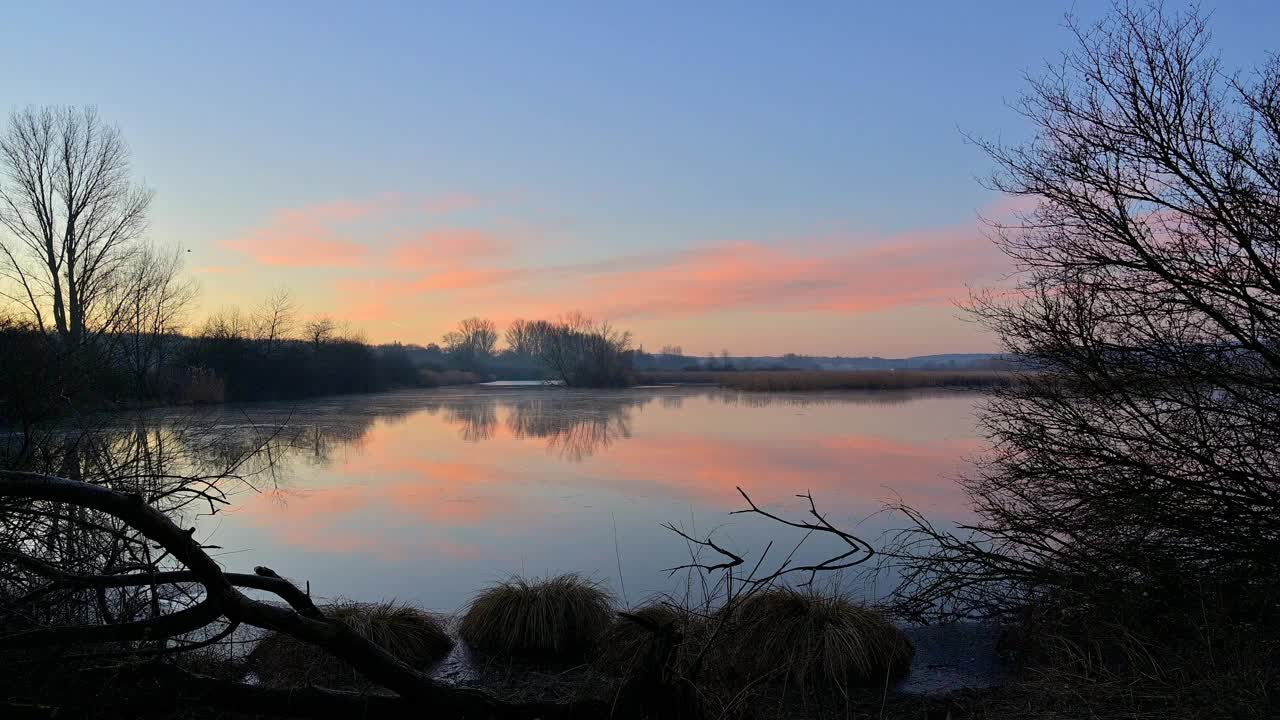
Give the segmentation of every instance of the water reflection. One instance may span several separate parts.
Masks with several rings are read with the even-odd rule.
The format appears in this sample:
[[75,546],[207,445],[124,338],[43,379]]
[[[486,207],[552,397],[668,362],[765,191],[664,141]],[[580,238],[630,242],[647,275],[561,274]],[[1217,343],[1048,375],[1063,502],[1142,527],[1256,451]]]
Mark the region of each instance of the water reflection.
[[[262,442],[247,444],[217,432],[214,426],[192,418],[170,417],[158,422],[143,416],[90,415],[12,435],[0,442],[0,467],[61,476],[127,493],[163,512],[183,528],[218,514],[238,488],[253,488],[253,475],[272,464],[268,458],[277,451],[275,432],[262,435]],[[4,572],[0,572],[0,619],[54,625],[87,625],[110,624],[146,617],[161,607],[181,608],[193,601],[186,585],[95,587],[59,583],[44,585],[49,573],[42,569],[32,570],[32,562],[80,575],[130,571],[179,569],[183,566],[167,553],[158,552],[154,542],[113,514],[92,507],[29,499],[0,502],[0,555],[5,555]]]
[[[953,481],[967,456],[981,449],[970,415],[978,395],[899,392],[768,395],[688,388],[656,388],[595,392],[548,388],[463,388],[348,397],[290,406],[271,404],[205,410],[206,437],[189,434],[190,448],[206,453],[210,467],[248,453],[241,466],[254,488],[236,493],[232,508],[201,526],[202,532],[230,552],[223,561],[236,570],[262,562],[313,582],[321,593],[361,598],[398,597],[446,610],[461,604],[474,590],[506,572],[583,571],[615,580],[620,562],[631,593],[666,589],[662,568],[676,564],[685,548],[658,528],[664,521],[720,530],[747,555],[778,534],[778,528],[726,513],[738,507],[737,485],[748,489],[757,500],[779,510],[798,510],[793,495],[809,489],[833,518],[854,527],[895,493],[922,507],[951,512],[965,504]],[[873,538],[883,528],[879,519],[864,522],[858,532]],[[184,414],[160,412],[151,421],[166,426]]]
[[497,416],[497,403],[487,398],[477,402],[445,406],[443,416],[446,421],[459,426],[459,434],[464,441],[471,442],[479,442],[492,438],[498,421]]
[[[418,410],[457,428],[458,438],[469,443],[481,443],[495,438],[501,424],[514,438],[544,440],[547,449],[563,459],[579,462],[620,439],[630,437],[631,412],[656,400],[654,396],[606,397],[565,394],[566,391],[529,389],[525,397],[465,396],[426,399]],[[326,463],[336,447],[359,444],[375,420],[374,416],[358,416],[349,423],[306,425],[308,417],[301,415],[291,419],[288,436],[292,445],[308,450],[316,461]],[[664,408],[679,409],[683,398],[679,396],[664,396],[662,400]],[[251,438],[240,434],[238,443],[250,442]],[[403,419],[404,414],[385,416]]]
[[306,460],[313,465],[331,465],[336,453],[360,448],[368,432],[377,424],[388,426],[407,421],[412,415],[425,414],[456,428],[458,437],[466,443],[481,443],[498,438],[503,427],[511,438],[544,440],[547,450],[564,460],[580,462],[623,439],[631,439],[632,414],[655,402],[664,411],[680,411],[688,399],[729,407],[758,408],[782,407],[799,409],[841,405],[892,406],[949,395],[970,400],[972,393],[908,392],[851,392],[820,394],[745,393],[712,389],[661,388],[647,394],[583,393],[558,389],[531,388],[505,394],[488,390],[420,397],[388,395],[390,399],[362,408],[362,397],[350,398],[349,403],[329,402],[288,406],[266,403],[212,411],[217,420],[210,423],[207,412],[165,412],[133,420],[139,428],[147,422],[161,422],[163,431],[190,456],[200,458],[211,468],[242,462],[251,451],[260,471],[285,458]]
[[617,440],[631,437],[631,413],[653,401],[653,396],[614,396],[590,399],[557,393],[553,395],[540,394],[518,399],[508,405],[506,426],[515,438],[538,438],[547,440],[547,448],[567,460],[580,461],[593,455],[596,451],[607,447]]

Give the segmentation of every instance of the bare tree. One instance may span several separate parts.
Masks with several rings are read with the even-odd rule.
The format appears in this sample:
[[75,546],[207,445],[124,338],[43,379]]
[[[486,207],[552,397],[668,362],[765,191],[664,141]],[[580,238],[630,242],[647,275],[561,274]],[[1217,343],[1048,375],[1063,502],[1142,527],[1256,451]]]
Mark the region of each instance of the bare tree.
[[1248,612],[1249,598],[1280,588],[1280,271],[1280,62],[1275,56],[1248,78],[1226,75],[1212,51],[1203,15],[1124,6],[1094,28],[1072,25],[1079,44],[1036,80],[1018,108],[1037,127],[1034,139],[1018,147],[982,142],[1000,168],[994,187],[1037,203],[1015,223],[996,226],[999,245],[1021,268],[1015,291],[978,296],[973,309],[1032,374],[997,390],[982,419],[995,448],[965,485],[979,513],[967,536],[935,528],[919,516],[898,550],[907,562],[902,595],[921,613],[1004,615],[1051,604],[1079,609],[1113,607],[1119,598],[1144,603],[1134,617],[1150,618],[1176,607],[1190,623],[1210,614],[1209,587],[1229,587],[1235,612]]
[[521,357],[537,358],[542,352],[541,343],[551,329],[551,324],[545,320],[528,321],[521,319],[515,319],[510,325],[505,334],[505,341],[510,352]]
[[445,334],[442,339],[446,351],[455,358],[460,366],[466,369],[477,369],[482,367],[494,353],[498,337],[496,327],[491,320],[475,317],[461,320],[456,329]]
[[317,349],[322,345],[334,339],[338,331],[338,325],[333,319],[327,316],[317,316],[307,323],[304,328],[306,339],[312,343],[313,348]]
[[279,344],[293,331],[296,308],[287,289],[280,289],[265,300],[253,318],[255,339],[262,343],[264,353],[270,355]]
[[231,306],[214,313],[209,316],[197,334],[202,339],[224,341],[241,341],[249,339],[251,334],[251,324],[239,307]]
[[108,329],[119,308],[110,303],[121,275],[138,250],[138,241],[148,225],[146,216],[152,197],[151,191],[131,182],[130,152],[118,128],[105,125],[92,108],[30,108],[12,113],[7,130],[0,138],[0,225],[6,232],[0,245],[0,267],[8,284],[0,292],[26,309],[42,330],[51,325],[68,349],[78,349],[89,337]]
[[548,324],[544,329],[545,335],[539,342],[541,360],[555,377],[571,387],[600,387],[623,386],[631,383],[631,336],[629,332],[618,330],[606,322],[597,323],[581,312],[571,312],[562,317],[557,323]]
[[149,245],[143,245],[124,271],[118,287],[119,296],[114,302],[118,307],[115,337],[119,346],[121,360],[134,380],[135,391],[141,397],[154,391],[150,379],[164,364],[172,340],[181,330],[197,291],[195,284],[182,277],[183,255],[180,249],[162,250]]

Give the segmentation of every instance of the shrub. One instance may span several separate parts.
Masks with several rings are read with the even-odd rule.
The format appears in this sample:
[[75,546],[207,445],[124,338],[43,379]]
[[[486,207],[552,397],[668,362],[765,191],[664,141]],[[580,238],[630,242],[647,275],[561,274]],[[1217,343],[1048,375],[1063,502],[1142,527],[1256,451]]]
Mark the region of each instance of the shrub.
[[[369,604],[349,602],[340,602],[321,608],[326,616],[340,622],[358,634],[378,645],[409,665],[421,668],[446,656],[454,645],[439,617],[412,607],[389,602]],[[348,664],[288,635],[273,633],[262,639],[251,655],[250,665],[264,685],[278,687],[290,687],[306,685],[359,686],[365,682],[362,676]]]
[[719,659],[727,670],[752,680],[763,677],[782,680],[806,693],[826,689],[844,690],[853,687],[875,687],[903,674],[909,669],[914,650],[910,640],[879,611],[855,604],[839,596],[785,589],[771,589],[746,597],[733,608],[727,640],[719,650],[723,654]]
[[473,372],[454,370],[445,370],[439,371],[428,369],[420,369],[418,373],[418,385],[422,387],[434,387],[469,384],[482,382],[484,378]]
[[187,368],[182,371],[173,371],[169,373],[173,378],[170,386],[172,401],[181,404],[223,403],[226,398],[226,382],[212,371],[205,368]]
[[566,574],[540,581],[531,581],[517,576],[483,591],[471,603],[461,621],[460,634],[474,649],[484,653],[560,660],[581,657],[592,650],[609,625],[613,616],[610,597],[597,583],[573,574]]

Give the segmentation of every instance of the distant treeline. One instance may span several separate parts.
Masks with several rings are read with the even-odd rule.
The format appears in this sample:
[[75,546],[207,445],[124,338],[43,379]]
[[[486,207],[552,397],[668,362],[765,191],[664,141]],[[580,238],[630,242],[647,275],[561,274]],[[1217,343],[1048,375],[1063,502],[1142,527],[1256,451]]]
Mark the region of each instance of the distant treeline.
[[0,372],[7,380],[0,388],[0,420],[36,420],[77,410],[121,404],[175,403],[179,404],[263,400],[287,400],[327,394],[372,392],[403,387],[424,387],[480,381],[480,375],[416,363],[408,349],[398,344],[374,346],[352,338],[336,336],[315,340],[287,338],[269,340],[235,333],[204,333],[192,336],[168,335],[152,339],[157,351],[143,372],[133,372],[127,350],[136,338],[103,335],[98,342],[68,353],[56,339],[28,325],[0,322]]
[[780,370],[832,371],[851,370],[993,370],[1012,369],[1012,360],[1006,356],[990,353],[943,354],[900,358],[829,356],[817,356],[789,353],[778,356],[733,356],[726,350],[702,357],[685,354],[680,346],[665,345],[658,352],[648,353],[641,347],[635,355],[634,366],[637,371],[713,371]]
[[[949,355],[891,361],[878,358],[821,358],[790,354],[777,357],[733,357],[727,351],[701,358],[684,354],[679,346],[664,346],[656,353],[630,347],[630,335],[575,312],[556,320],[514,320],[501,336],[492,320],[465,318],[437,344],[371,344],[326,316],[299,323],[287,293],[276,294],[250,313],[231,308],[214,314],[194,330],[183,333],[163,324],[97,333],[73,347],[65,338],[24,321],[0,318],[0,371],[8,381],[0,390],[0,421],[35,419],[79,409],[125,404],[178,404],[300,399],[313,396],[503,380],[556,380],[573,387],[623,387],[637,382],[708,381],[744,388],[785,389],[786,378],[761,371],[804,371],[803,387],[865,387],[870,377],[858,377],[842,386],[839,372],[814,372],[842,367],[947,369],[954,370],[1001,369],[1009,363],[995,355]],[[898,375],[887,385],[898,386],[907,379]]]
[[784,392],[818,390],[881,390],[937,387],[966,388],[982,388],[1006,385],[1011,381],[1011,375],[997,370],[932,370],[861,370],[839,371],[777,370],[704,370],[652,371],[637,373],[637,381],[646,384],[713,384],[737,390],[773,392]]
[[213,315],[193,332],[178,333],[168,327],[152,332],[101,331],[75,344],[30,322],[0,318],[0,372],[7,381],[0,385],[0,422],[26,422],[82,410],[124,404],[177,404],[296,399],[331,394],[375,392],[390,389],[471,383],[494,379],[558,380],[569,386],[618,387],[634,383],[629,335],[576,313],[554,321],[515,321],[506,333],[507,348],[497,351],[498,332],[491,321],[469,317],[442,338],[443,345],[371,344],[324,316],[297,324],[288,294],[280,293],[249,314],[232,308]]

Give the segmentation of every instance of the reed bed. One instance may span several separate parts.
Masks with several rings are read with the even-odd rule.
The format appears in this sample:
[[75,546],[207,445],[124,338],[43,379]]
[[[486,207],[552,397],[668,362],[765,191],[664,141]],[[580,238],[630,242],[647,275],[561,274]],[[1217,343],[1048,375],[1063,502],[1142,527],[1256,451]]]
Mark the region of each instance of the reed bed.
[[1007,372],[988,370],[870,370],[866,371],[668,371],[639,373],[636,380],[642,384],[713,384],[744,391],[781,392],[834,390],[888,390],[939,387],[977,388],[1008,385],[1011,375]]
[[474,649],[482,653],[536,660],[560,661],[581,658],[593,650],[614,619],[611,597],[599,584],[576,574],[565,574],[543,580],[530,580],[516,576],[483,591],[471,602],[459,625],[459,634]]

